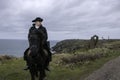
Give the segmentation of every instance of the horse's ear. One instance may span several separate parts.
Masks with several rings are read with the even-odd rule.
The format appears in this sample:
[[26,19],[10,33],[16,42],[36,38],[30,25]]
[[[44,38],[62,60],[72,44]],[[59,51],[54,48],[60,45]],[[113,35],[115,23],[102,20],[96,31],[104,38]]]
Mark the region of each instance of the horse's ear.
[[27,53],[28,57],[29,56],[31,52],[30,48]]

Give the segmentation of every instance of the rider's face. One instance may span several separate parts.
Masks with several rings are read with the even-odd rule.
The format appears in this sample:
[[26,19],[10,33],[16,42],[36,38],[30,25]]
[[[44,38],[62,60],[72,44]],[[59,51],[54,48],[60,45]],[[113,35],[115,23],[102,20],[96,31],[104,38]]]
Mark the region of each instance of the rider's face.
[[41,24],[41,22],[40,21],[37,21],[36,20],[35,25],[40,26]]

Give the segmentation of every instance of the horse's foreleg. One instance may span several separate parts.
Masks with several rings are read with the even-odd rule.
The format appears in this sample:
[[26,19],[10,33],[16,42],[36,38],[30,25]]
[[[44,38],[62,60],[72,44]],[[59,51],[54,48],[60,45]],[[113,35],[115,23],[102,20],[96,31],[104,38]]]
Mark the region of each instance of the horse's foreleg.
[[42,80],[46,77],[45,70],[43,67],[40,71],[39,78],[39,80]]
[[31,78],[31,80],[35,80],[35,73],[34,72],[30,70]]

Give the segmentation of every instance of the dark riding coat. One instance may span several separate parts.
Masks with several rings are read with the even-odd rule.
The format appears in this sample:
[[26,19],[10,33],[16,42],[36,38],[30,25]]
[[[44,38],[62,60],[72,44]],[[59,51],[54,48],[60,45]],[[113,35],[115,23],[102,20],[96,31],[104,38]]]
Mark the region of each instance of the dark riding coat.
[[46,43],[48,38],[48,36],[46,28],[41,25],[38,29],[36,29],[34,23],[33,25],[29,30],[28,36],[29,46],[34,45],[38,45],[39,47],[39,44],[42,40],[42,42],[43,47]]

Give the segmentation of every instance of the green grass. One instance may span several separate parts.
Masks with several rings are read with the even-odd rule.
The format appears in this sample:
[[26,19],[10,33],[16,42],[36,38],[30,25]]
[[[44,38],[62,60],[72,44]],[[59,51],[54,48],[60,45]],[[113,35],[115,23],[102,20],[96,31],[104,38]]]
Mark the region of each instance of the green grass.
[[[117,52],[118,51],[113,51],[109,56],[98,59],[94,61],[88,61],[81,65],[77,64],[78,65],[72,65],[71,67],[69,66],[64,65],[60,65],[60,63],[59,63],[62,57],[64,56],[68,56],[68,54],[59,54],[53,55],[53,60],[50,65],[51,72],[47,72],[47,79],[50,80],[83,80],[83,79],[94,71],[100,68],[104,64],[108,61],[117,57],[120,56],[120,52],[119,51]],[[29,71],[24,71],[23,69],[25,66],[25,61],[21,58],[17,58],[19,59],[6,60],[1,63],[0,64],[0,80],[30,80],[30,76]]]
[[0,80],[30,80],[30,75],[27,75],[30,73],[23,71],[23,67],[25,66],[25,62],[20,58],[18,59],[14,59],[6,61],[2,64],[0,66]]

